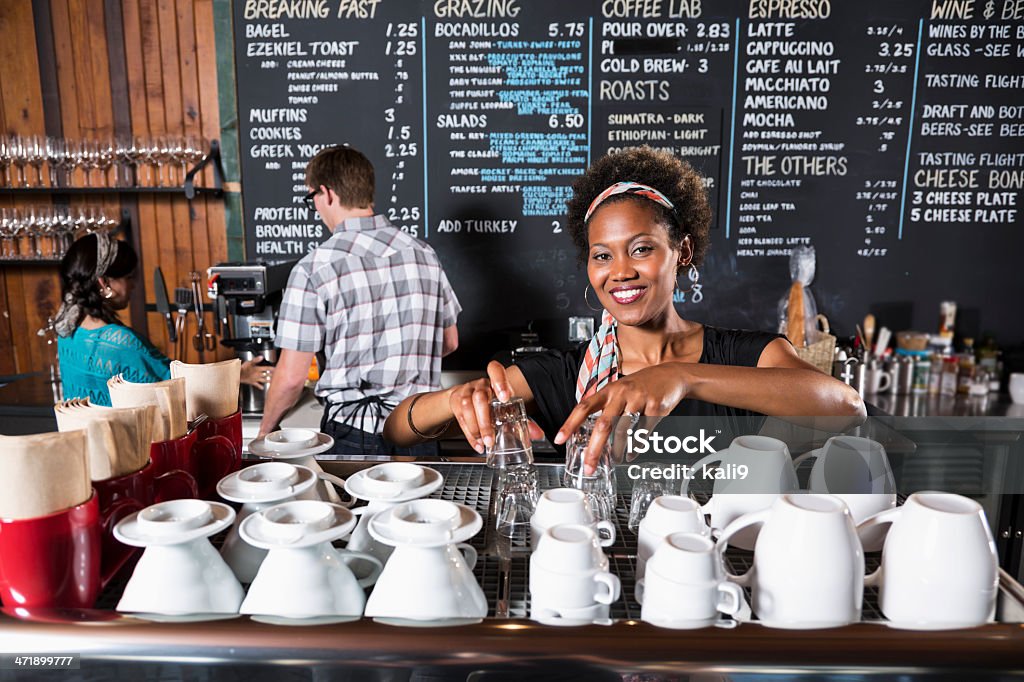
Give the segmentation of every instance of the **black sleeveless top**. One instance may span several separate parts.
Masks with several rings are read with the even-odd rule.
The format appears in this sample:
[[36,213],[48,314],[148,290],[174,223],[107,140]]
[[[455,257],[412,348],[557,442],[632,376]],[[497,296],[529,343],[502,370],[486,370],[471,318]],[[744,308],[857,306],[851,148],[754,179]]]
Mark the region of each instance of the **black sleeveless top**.
[[[577,402],[575,396],[577,378],[588,343],[584,343],[569,351],[548,351],[519,359],[515,364],[521,371],[534,396],[535,411],[532,416],[551,441]],[[765,332],[727,329],[705,326],[702,353],[698,363],[705,364],[756,367],[762,352],[769,343],[785,336]],[[738,418],[763,416],[749,411],[685,397],[677,406],[670,416],[723,418],[733,423]],[[744,432],[753,427],[753,422],[740,427]]]

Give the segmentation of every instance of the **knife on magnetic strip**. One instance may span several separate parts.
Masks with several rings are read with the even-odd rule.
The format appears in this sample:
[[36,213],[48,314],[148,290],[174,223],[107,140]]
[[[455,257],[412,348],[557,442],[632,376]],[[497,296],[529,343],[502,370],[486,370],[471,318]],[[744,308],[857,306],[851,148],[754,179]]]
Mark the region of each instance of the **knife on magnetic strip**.
[[166,321],[168,332],[169,341],[174,344],[177,340],[177,336],[172,317],[165,281],[160,267],[156,267],[153,276],[155,299],[158,312],[164,316]]

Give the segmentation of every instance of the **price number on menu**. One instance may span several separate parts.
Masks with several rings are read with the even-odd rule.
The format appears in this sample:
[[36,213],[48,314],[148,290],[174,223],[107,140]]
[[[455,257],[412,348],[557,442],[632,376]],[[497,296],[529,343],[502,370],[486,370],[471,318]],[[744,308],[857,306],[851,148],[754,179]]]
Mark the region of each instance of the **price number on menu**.
[[901,43],[896,43],[882,42],[879,46],[878,55],[882,57],[893,57],[897,58],[906,57],[912,57],[914,53],[914,44],[909,42]]
[[389,143],[385,145],[385,157],[390,158],[415,157],[418,153],[418,144],[415,142],[409,142],[407,143]]
[[584,116],[580,113],[557,115],[550,115],[548,121],[549,127],[554,128],[562,127],[572,129],[578,129],[583,127],[584,123]]
[[708,24],[700,23],[697,24],[697,38],[709,38],[714,39],[730,37],[730,24],[725,22]]
[[386,37],[414,38],[418,37],[419,27],[414,21],[407,23],[388,23],[386,30]]
[[416,40],[400,40],[398,41],[390,41],[386,43],[385,55],[408,56],[413,56],[417,54]]
[[548,37],[584,37],[584,23],[550,23],[548,29]]
[[857,255],[863,257],[869,258],[876,257],[885,257],[887,253],[887,248],[869,247],[864,248],[857,249]]
[[411,138],[411,126],[407,125],[395,126],[391,125],[388,129],[388,139],[391,140],[395,139],[408,140]]

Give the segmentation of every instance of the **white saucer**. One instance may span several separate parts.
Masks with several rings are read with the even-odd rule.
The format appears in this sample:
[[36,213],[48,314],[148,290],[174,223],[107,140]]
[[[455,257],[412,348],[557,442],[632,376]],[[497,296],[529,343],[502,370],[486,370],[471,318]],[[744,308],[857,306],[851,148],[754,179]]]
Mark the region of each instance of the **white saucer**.
[[117,524],[114,529],[114,536],[124,544],[139,547],[182,544],[198,539],[212,536],[231,526],[235,518],[235,512],[231,507],[223,503],[209,501],[205,502],[210,506],[211,518],[206,524],[174,534],[150,534],[145,531],[145,527],[140,528],[137,517],[153,507],[169,504],[178,500],[174,500],[149,507],[126,517]]
[[309,448],[286,452],[277,451],[267,445],[264,437],[258,437],[249,442],[248,447],[250,453],[258,457],[269,459],[285,460],[311,456],[327,451],[333,446],[334,440],[331,436],[317,432],[317,445]]
[[224,620],[239,618],[239,614],[214,613],[182,614],[173,615],[171,614],[147,613],[137,612],[139,613],[125,612],[123,616],[159,623],[193,623]]
[[265,513],[276,508],[271,507],[246,517],[237,528],[240,536],[246,543],[258,548],[270,550],[281,548],[299,549],[335,540],[349,533],[355,526],[357,522],[351,511],[337,504],[322,502],[333,510],[334,516],[329,527],[319,531],[307,533],[300,538],[294,540],[269,536],[264,533]]
[[428,496],[437,490],[443,483],[443,476],[437,471],[429,467],[423,466],[424,483],[394,496],[383,496],[367,491],[363,480],[368,469],[362,470],[346,478],[345,491],[353,497],[369,501],[381,501],[391,503],[404,502]]
[[256,492],[242,490],[239,486],[239,476],[247,469],[242,469],[226,476],[218,482],[216,489],[218,494],[223,498],[232,502],[245,503],[255,503],[268,502],[297,496],[314,486],[318,480],[317,475],[310,468],[299,465],[290,465],[296,468],[299,478],[295,483],[272,491],[267,491],[262,495]]
[[292,618],[280,616],[266,615],[250,615],[250,620],[265,624],[281,626],[310,626],[336,624],[352,622],[359,620],[361,616],[321,616],[302,618]]
[[372,620],[377,623],[386,625],[403,627],[426,628],[456,627],[476,624],[482,622],[483,618],[458,618],[458,617],[439,619],[425,620],[420,620],[391,617],[374,617]]
[[459,508],[461,515],[458,524],[452,531],[450,537],[443,540],[408,541],[395,539],[388,532],[387,524],[384,520],[393,509],[384,510],[375,515],[370,519],[367,530],[374,539],[384,544],[394,546],[437,547],[465,542],[478,533],[482,527],[482,517],[473,509],[463,504],[453,503]]

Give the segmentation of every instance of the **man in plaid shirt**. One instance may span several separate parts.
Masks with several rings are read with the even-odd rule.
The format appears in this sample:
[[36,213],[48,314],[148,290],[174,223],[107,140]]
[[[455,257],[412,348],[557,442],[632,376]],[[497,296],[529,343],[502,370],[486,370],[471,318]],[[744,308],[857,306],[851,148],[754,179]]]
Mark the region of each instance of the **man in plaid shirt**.
[[456,318],[462,309],[432,248],[393,226],[385,216],[374,213],[374,169],[368,158],[354,149],[346,146],[323,149],[307,164],[306,183],[310,189],[305,202],[316,209],[332,236],[296,264],[285,291],[277,325],[275,344],[281,351],[265,404],[259,435],[270,433],[299,398],[315,353],[323,350],[326,362],[315,392],[326,404],[320,430],[335,438],[331,453],[350,455],[413,455],[436,454],[436,444],[405,449],[389,445],[380,435],[384,421],[395,405],[411,394],[440,389],[441,358],[457,349]]

